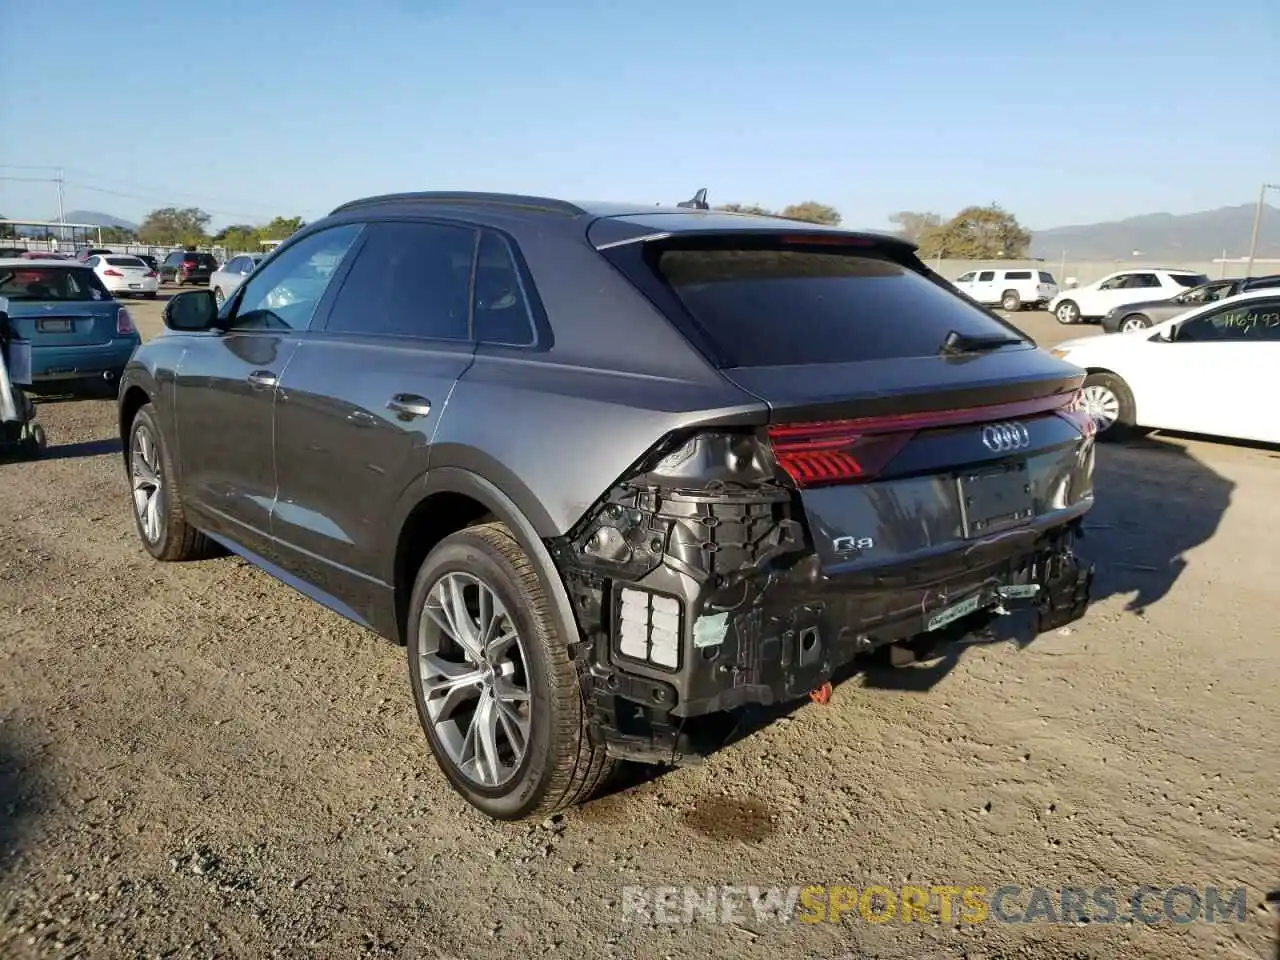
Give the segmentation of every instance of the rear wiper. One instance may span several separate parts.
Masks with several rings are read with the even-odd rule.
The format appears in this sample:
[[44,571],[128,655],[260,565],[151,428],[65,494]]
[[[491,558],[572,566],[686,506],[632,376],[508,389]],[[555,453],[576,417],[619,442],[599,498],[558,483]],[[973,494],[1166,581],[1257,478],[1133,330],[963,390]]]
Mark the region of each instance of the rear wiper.
[[946,355],[979,352],[993,350],[1003,346],[1021,344],[1025,342],[1022,338],[1002,335],[982,336],[965,335],[953,330],[948,333],[939,350],[940,354]]

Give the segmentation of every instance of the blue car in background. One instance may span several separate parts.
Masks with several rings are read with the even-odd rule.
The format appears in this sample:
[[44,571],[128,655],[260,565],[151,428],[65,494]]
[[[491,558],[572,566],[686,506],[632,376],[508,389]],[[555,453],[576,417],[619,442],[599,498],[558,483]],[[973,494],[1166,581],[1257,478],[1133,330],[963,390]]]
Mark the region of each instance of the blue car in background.
[[90,267],[71,261],[0,258],[0,296],[9,299],[9,316],[14,335],[31,343],[33,391],[62,391],[93,386],[102,389],[113,386],[141,341],[128,310],[113,297]]

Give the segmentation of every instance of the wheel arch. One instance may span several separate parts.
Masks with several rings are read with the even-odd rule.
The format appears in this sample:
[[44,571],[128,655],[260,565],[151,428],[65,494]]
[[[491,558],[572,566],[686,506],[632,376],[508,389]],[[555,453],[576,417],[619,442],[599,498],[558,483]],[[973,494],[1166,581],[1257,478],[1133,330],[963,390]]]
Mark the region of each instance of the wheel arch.
[[506,525],[533,564],[540,582],[558,617],[561,629],[567,639],[576,640],[578,629],[569,596],[552,557],[538,529],[512,496],[483,476],[461,467],[441,467],[430,470],[424,486],[417,486],[415,495],[402,503],[388,580],[393,586],[395,640],[403,644],[407,637],[409,600],[418,570],[428,554],[444,538],[469,526],[496,520]]
[[129,454],[128,450],[129,442],[129,434],[134,420],[142,407],[152,402],[152,394],[147,388],[135,381],[128,384],[121,393],[118,405],[118,423],[120,436],[122,444],[122,454],[127,467]]

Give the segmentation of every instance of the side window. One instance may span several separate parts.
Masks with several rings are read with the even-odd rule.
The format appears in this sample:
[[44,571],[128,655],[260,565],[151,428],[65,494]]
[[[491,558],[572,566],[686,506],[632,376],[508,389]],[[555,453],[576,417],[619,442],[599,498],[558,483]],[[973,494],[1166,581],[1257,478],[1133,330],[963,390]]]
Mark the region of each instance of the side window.
[[86,261],[86,265],[92,268],[96,268],[99,263],[99,258],[96,256],[92,256]]
[[229,324],[230,328],[256,330],[306,329],[333,276],[362,229],[362,225],[351,224],[323,230],[302,239],[277,256],[270,265],[247,281]]
[[977,280],[980,282],[989,282],[994,280],[995,275],[994,271],[983,271],[978,274]]
[[1051,273],[1042,271],[1038,273],[1039,278],[1039,282],[1049,284],[1055,283],[1054,279]]
[[1005,279],[1009,281],[1020,280],[1030,280],[1032,275],[1030,271],[1008,271],[1005,275]]
[[1099,285],[1099,290],[1116,290],[1126,288],[1130,275],[1126,274],[1120,274],[1106,280]]
[[535,342],[532,316],[518,268],[508,242],[499,234],[486,230],[482,234],[478,250],[474,291],[474,322],[475,340],[486,343],[528,347]]
[[1262,300],[1221,308],[1181,324],[1177,329],[1176,342],[1207,342],[1280,341],[1280,300]]
[[458,340],[469,340],[471,282],[477,232],[469,228],[421,222],[387,222],[370,225],[369,235],[347,275],[330,314],[326,330],[338,333]]
[[1147,273],[1140,273],[1131,275],[1127,288],[1157,288],[1161,286],[1159,278],[1155,274]]
[[958,283],[964,283],[973,281],[977,273],[971,271],[960,276],[955,282]]

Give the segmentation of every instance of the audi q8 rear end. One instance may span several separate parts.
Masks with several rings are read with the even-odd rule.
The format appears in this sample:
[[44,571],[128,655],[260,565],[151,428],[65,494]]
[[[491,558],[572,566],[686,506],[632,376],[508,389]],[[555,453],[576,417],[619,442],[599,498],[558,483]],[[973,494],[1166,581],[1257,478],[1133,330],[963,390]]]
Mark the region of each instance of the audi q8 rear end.
[[[587,798],[617,758],[674,764],[716,748],[737,710],[806,698],[862,652],[961,635],[1020,605],[1033,607],[1041,631],[1083,615],[1093,570],[1077,560],[1073,545],[1092,499],[1093,427],[1077,402],[1083,372],[1041,351],[1008,323],[957,294],[901,240],[766,218],[698,210],[592,206],[503,195],[407,194],[352,202],[292,237],[216,312],[207,291],[179,295],[165,315],[174,332],[140,349],[120,392],[125,449],[154,451],[164,483],[130,459],[143,544],[161,560],[192,556],[206,533],[352,619],[408,643],[411,685],[427,738],[445,774],[468,800],[494,817],[520,818]],[[240,399],[242,374],[257,387],[245,423],[207,420],[220,391]],[[237,331],[251,357],[233,371],[213,329]],[[239,443],[233,460],[208,453],[220,431],[272,447],[266,454]]]

